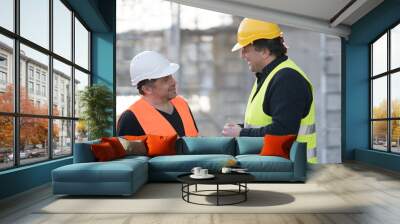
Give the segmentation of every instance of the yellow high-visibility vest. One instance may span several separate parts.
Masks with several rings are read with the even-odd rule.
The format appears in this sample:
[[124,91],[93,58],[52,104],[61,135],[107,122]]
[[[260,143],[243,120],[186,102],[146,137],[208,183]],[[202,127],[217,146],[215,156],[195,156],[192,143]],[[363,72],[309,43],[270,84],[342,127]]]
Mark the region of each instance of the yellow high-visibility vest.
[[[311,82],[305,73],[291,60],[287,59],[274,68],[268,76],[255,96],[257,88],[257,82],[254,83],[251,93],[249,97],[246,109],[245,116],[245,128],[257,128],[265,126],[272,124],[272,117],[265,113],[264,114],[263,105],[266,91],[271,80],[276,74],[280,70],[286,68],[292,68],[304,77],[310,85],[312,90],[313,95],[314,90]],[[298,132],[296,141],[301,142],[307,143],[307,158],[309,163],[318,163],[316,145],[317,140],[316,138],[315,113],[314,96],[307,116],[300,120],[300,127]]]

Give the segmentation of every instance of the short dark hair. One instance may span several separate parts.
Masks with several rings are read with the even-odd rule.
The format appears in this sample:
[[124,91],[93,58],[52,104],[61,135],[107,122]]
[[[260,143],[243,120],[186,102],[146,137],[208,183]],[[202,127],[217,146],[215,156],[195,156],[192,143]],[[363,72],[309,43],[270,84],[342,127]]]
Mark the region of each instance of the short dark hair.
[[154,83],[157,80],[155,79],[146,79],[141,81],[137,84],[137,88],[140,94],[143,95],[144,95],[144,93],[142,89],[143,86],[147,85],[151,84],[150,85]]
[[271,53],[277,57],[280,57],[286,54],[287,53],[287,49],[283,43],[284,42],[282,37],[276,37],[278,38],[270,39],[260,39],[253,41],[253,45],[255,49],[255,50],[260,51],[264,50],[266,47]]

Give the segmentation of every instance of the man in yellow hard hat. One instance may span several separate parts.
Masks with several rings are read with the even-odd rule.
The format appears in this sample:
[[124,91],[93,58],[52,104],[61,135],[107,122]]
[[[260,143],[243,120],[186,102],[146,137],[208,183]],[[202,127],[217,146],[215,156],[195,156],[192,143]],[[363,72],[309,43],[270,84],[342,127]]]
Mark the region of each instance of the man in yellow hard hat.
[[240,50],[241,57],[246,61],[251,71],[255,73],[256,79],[249,97],[246,109],[244,123],[243,125],[230,123],[226,123],[221,134],[232,137],[243,136],[265,136],[266,134],[275,135],[297,135],[296,141],[307,143],[307,153],[308,161],[312,163],[317,163],[316,146],[315,117],[315,110],[312,83],[305,73],[290,59],[286,56],[287,50],[283,40],[283,34],[279,26],[274,23],[245,18],[240,24],[237,34],[237,42],[232,51]]

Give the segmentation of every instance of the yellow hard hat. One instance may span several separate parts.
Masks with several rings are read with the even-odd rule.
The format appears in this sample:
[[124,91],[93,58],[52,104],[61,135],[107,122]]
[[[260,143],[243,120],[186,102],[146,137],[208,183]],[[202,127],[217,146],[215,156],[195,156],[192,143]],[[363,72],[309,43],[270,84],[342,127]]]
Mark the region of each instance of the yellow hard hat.
[[282,36],[282,33],[280,28],[277,24],[253,19],[246,18],[241,21],[238,29],[237,36],[237,42],[233,48],[232,47],[232,52],[240,49],[246,46],[256,40],[261,39],[273,39]]

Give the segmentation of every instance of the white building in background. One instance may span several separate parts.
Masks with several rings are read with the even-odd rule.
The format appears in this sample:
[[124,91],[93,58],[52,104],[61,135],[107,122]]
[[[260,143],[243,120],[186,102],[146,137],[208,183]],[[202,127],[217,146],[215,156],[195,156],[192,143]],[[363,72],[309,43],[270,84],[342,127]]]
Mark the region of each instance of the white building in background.
[[[20,84],[27,92],[29,99],[35,107],[44,106],[49,107],[49,77],[48,66],[41,63],[32,58],[25,56],[23,51],[21,51],[20,58]],[[53,112],[58,111],[58,116],[65,117],[72,117],[72,97],[71,76],[54,69],[53,89],[52,93],[53,97]],[[13,48],[0,41],[0,94],[7,92],[7,86],[14,83],[13,64]],[[72,133],[68,133],[68,130],[71,130],[70,122],[63,123],[63,119],[60,124],[59,142],[70,141]],[[66,128],[62,128],[66,125]]]
[[12,48],[0,42],[0,93],[4,93],[6,90],[7,84],[13,82],[13,78],[11,74],[12,74],[12,57],[11,59],[12,53]]

